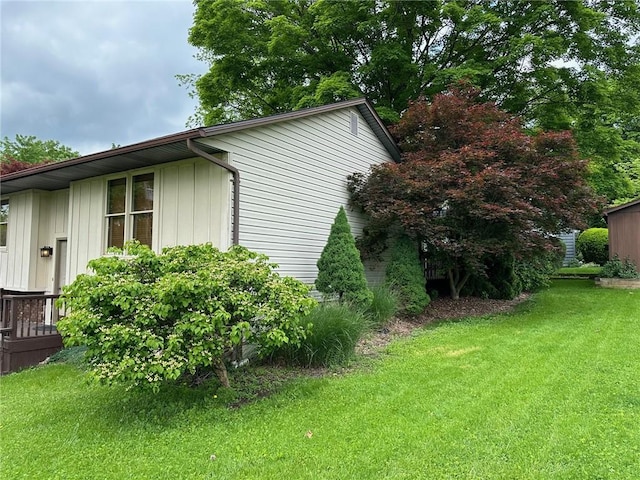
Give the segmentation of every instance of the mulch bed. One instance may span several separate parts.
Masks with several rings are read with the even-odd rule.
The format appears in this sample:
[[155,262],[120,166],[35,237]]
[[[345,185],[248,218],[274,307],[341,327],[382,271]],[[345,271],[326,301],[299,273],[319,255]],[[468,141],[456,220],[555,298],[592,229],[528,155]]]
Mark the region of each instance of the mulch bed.
[[511,300],[484,299],[475,297],[465,297],[455,300],[448,298],[439,298],[432,301],[421,315],[408,319],[394,318],[379,331],[374,332],[362,339],[356,347],[356,352],[365,355],[374,355],[396,338],[408,336],[415,330],[429,324],[447,320],[470,317],[476,317],[504,313],[512,311],[514,307],[528,299],[531,294],[523,294]]

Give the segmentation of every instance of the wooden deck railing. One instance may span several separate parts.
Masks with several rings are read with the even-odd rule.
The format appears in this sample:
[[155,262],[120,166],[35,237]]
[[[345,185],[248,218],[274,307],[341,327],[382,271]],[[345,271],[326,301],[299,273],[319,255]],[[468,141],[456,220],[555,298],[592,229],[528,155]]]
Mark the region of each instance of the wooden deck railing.
[[0,314],[0,333],[14,339],[57,334],[56,324],[60,314],[54,303],[60,295],[32,294],[3,295],[1,299]]

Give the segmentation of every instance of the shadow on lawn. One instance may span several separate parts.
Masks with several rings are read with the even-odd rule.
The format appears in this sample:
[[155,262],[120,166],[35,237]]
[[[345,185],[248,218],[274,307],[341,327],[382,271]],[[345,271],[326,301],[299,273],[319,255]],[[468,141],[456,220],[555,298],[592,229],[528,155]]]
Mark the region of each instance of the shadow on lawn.
[[[183,425],[193,418],[215,422],[229,418],[230,411],[278,393],[283,401],[315,395],[322,387],[324,380],[308,381],[302,380],[320,376],[317,372],[310,372],[274,366],[253,366],[229,371],[232,388],[223,388],[216,378],[209,378],[196,387],[176,383],[163,385],[157,393],[147,390],[127,390],[123,387],[85,384],[74,395],[70,395],[51,406],[46,413],[50,420],[53,415],[57,422],[95,426],[98,431],[108,432],[141,429],[158,431]],[[73,408],[72,405],[81,405],[80,409]]]

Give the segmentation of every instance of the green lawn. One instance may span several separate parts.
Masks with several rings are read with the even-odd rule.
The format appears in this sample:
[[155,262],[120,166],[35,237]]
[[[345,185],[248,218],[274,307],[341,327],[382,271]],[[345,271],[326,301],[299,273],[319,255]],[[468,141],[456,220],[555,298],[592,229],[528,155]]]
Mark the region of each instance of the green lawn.
[[603,267],[597,266],[583,266],[581,267],[563,267],[558,269],[555,274],[557,276],[574,276],[578,277],[583,276],[587,277],[599,275]]
[[441,324],[392,345],[380,361],[347,374],[295,381],[278,394],[237,409],[226,409],[211,393],[167,391],[156,397],[85,384],[79,371],[68,365],[53,365],[1,378],[0,440],[2,478],[13,479],[351,479],[632,479],[640,473],[640,291],[598,289],[586,280],[564,280],[540,294],[514,314]]

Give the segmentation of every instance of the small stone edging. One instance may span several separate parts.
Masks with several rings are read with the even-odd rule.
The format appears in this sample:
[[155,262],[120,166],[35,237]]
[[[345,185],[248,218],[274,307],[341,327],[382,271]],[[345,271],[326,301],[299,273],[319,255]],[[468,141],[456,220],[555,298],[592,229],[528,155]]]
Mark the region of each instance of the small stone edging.
[[596,285],[605,288],[633,289],[640,289],[640,279],[633,279],[611,278],[596,278],[595,281]]

